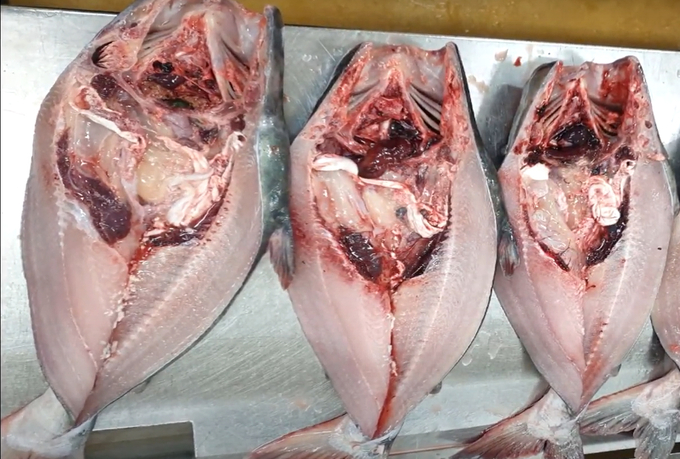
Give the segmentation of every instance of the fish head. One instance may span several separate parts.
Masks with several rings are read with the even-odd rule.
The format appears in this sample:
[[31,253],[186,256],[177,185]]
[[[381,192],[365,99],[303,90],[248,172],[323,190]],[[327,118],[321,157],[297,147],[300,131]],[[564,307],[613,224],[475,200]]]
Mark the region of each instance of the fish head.
[[[291,147],[291,213],[295,258],[295,274],[287,289],[304,331],[351,417],[368,437],[385,434],[400,425],[407,413],[443,379],[468,347],[480,325],[489,299],[496,257],[497,234],[494,210],[457,50],[451,42],[439,50],[424,50],[414,46],[365,43],[354,49],[351,59],[342,59],[339,75]],[[476,255],[468,249],[477,246]]]
[[[497,276],[496,291],[515,329],[531,350],[530,354],[550,383],[575,411],[588,401],[618,364],[639,334],[654,301],[667,251],[673,209],[676,205],[666,153],[657,131],[642,68],[635,57],[626,57],[607,64],[588,62],[574,67],[558,62],[539,67],[526,86],[505,159],[498,173],[517,245],[505,244],[499,260],[504,270]],[[523,265],[517,275],[517,263]]]
[[[282,87],[283,57],[280,14],[271,6],[262,14],[250,12],[232,0],[142,0],[132,4],[101,31],[60,76],[42,104],[36,123],[32,169],[27,188],[22,230],[22,246],[36,346],[46,380],[72,416],[83,422],[179,356],[214,323],[245,279],[260,246],[267,201],[277,201],[268,194],[267,186],[277,186],[273,175],[265,185],[259,174],[273,162],[266,159],[277,149],[287,150],[287,136],[282,115]],[[83,375],[73,382],[73,373]]]

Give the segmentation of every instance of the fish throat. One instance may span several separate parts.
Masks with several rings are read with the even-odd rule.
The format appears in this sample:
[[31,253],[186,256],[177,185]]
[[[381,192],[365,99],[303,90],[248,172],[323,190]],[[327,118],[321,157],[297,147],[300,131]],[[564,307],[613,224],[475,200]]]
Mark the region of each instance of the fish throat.
[[561,268],[579,277],[587,278],[588,269],[606,259],[624,234],[627,225],[630,187],[629,180],[634,171],[638,156],[630,147],[630,132],[636,121],[631,119],[629,103],[630,83],[630,69],[613,69],[603,74],[600,81],[578,75],[559,73],[544,102],[535,112],[521,173],[524,202],[524,214],[531,237],[535,239],[543,251]]

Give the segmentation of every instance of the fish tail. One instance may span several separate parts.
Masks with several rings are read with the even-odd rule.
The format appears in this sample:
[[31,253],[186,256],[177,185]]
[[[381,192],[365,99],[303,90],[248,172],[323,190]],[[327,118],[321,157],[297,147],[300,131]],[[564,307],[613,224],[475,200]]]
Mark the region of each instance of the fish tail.
[[368,440],[346,414],[329,421],[288,434],[260,447],[248,455],[245,459],[295,459],[299,458],[312,459],[387,459],[393,441],[396,436],[397,430],[375,440]]
[[675,444],[676,438],[680,429],[680,420],[677,415],[675,419],[669,419],[666,423],[655,424],[646,419],[642,420],[635,430],[634,435],[636,443],[635,459],[665,459],[669,458]]
[[549,391],[543,398],[526,410],[514,416],[504,420],[489,428],[457,454],[453,455],[450,459],[499,459],[528,457],[539,455],[542,451],[545,459],[582,459],[584,455],[581,439],[576,421],[569,411],[565,403],[553,391]]
[[581,432],[586,435],[604,436],[633,431],[636,442],[635,459],[665,459],[670,456],[680,429],[680,373],[675,370],[661,378],[599,399],[591,403],[581,422]]
[[95,418],[73,429],[73,421],[50,388],[45,393],[34,400],[27,405],[2,419],[1,424],[0,459],[83,459],[86,440],[95,423]]
[[276,229],[270,238],[268,248],[271,262],[273,267],[279,278],[280,283],[283,289],[287,289],[292,279],[294,271],[294,259],[292,235],[292,231],[289,222]]

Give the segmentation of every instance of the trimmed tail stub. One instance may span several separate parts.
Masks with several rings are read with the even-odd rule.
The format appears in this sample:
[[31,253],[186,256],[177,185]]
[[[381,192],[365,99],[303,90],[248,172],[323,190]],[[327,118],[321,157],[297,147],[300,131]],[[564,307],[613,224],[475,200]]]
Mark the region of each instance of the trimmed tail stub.
[[45,393],[21,409],[3,418],[1,426],[2,432],[1,449],[0,458],[5,459],[84,459],[85,444],[89,434],[94,427],[95,417],[72,430],[73,421],[53,392],[49,388]]
[[278,207],[285,205],[288,140],[282,113],[283,52],[279,11],[269,6],[263,15],[251,12],[232,0],[145,0],[134,3],[102,30],[60,76],[41,106],[37,119],[31,173],[27,186],[22,229],[22,252],[37,353],[46,381],[77,427],[87,423],[106,406],[169,364],[198,340],[220,316],[242,284],[272,226]]
[[[526,86],[499,177],[511,230],[503,233],[494,288],[508,318],[535,365],[555,391],[554,404],[564,403],[563,411],[575,419],[632,347],[650,314],[659,287],[668,251],[674,204],[665,150],[659,139],[642,70],[636,58],[628,57],[609,64],[586,63],[579,66],[565,66],[560,62],[539,67]],[[576,451],[556,452],[547,441],[545,456],[572,457]],[[495,426],[476,442],[493,446]],[[519,451],[530,440],[509,437]],[[554,425],[565,425],[553,411]]]
[[[352,59],[343,59],[337,79],[291,146],[291,216],[295,274],[291,278],[283,277],[302,328],[349,414],[366,439],[378,438],[398,428],[406,415],[443,379],[467,349],[481,324],[490,296],[497,247],[496,200],[488,186],[493,183],[475,127],[456,45],[429,52],[412,46],[363,44],[351,51]],[[279,249],[271,254],[275,266],[285,266],[286,247],[278,236],[271,245]]]

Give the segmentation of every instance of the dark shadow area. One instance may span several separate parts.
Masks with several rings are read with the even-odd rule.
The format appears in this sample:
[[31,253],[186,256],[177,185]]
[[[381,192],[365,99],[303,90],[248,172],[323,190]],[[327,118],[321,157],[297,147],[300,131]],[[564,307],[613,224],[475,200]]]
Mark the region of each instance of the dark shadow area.
[[85,454],[86,459],[190,459],[194,457],[194,447],[193,428],[190,422],[120,429],[103,430],[92,432],[87,442]]

